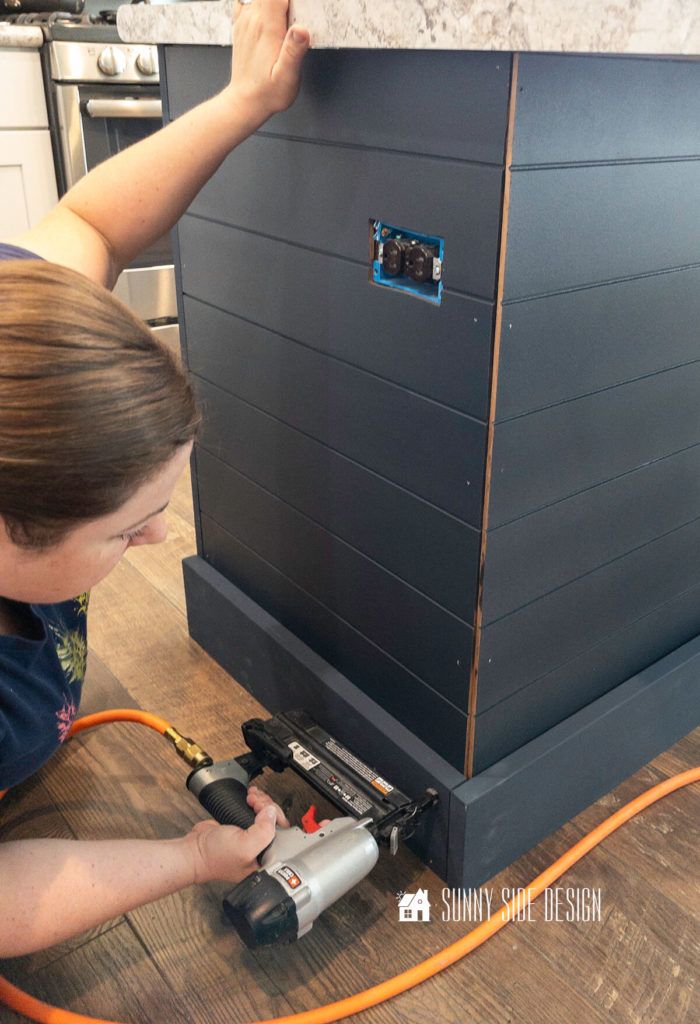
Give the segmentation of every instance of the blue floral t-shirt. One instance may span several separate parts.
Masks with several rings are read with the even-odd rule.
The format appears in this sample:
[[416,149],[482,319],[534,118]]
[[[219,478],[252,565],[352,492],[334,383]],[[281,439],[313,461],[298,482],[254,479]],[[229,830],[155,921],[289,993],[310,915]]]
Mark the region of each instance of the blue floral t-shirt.
[[[21,635],[0,635],[0,790],[16,785],[37,771],[66,739],[79,706],[87,659],[87,613],[89,594],[83,594],[74,599],[54,604],[24,604],[12,601],[7,602],[26,626]],[[14,246],[0,244],[0,260],[17,259],[39,259],[35,254]],[[0,337],[0,362],[2,341]]]
[[31,623],[33,636],[0,635],[0,790],[16,785],[37,771],[66,739],[79,706],[87,659],[87,612],[89,597],[87,593],[75,599],[55,604],[29,605],[11,602]]

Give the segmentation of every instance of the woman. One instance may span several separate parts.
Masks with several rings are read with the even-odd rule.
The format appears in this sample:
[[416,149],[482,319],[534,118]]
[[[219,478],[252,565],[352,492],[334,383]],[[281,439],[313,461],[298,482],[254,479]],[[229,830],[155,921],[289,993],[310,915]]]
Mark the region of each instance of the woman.
[[[306,29],[286,29],[287,0],[257,0],[238,7],[234,30],[234,62],[228,87],[153,136],[104,163],[76,185],[38,226],[0,248],[0,790],[19,783],[38,769],[65,740],[78,708],[86,658],[86,619],[89,589],[112,569],[130,545],[159,543],[166,536],[164,510],[190,453],[200,420],[187,378],[146,327],[107,291],[134,256],[170,228],[229,152],[274,113],[293,103],[309,38]],[[24,954],[51,945],[189,884],[214,880],[237,882],[257,867],[256,857],[286,819],[269,798],[251,786],[248,801],[257,815],[248,831],[201,821],[187,836],[167,841],[124,840],[93,842],[50,840],[9,841],[0,846],[4,925],[0,932],[0,957]]]

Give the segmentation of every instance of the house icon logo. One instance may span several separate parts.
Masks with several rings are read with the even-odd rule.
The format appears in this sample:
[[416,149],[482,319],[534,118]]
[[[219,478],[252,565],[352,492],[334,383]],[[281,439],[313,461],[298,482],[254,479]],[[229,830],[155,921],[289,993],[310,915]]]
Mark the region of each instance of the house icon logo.
[[400,922],[411,921],[430,921],[430,902],[427,889],[420,889],[415,893],[398,893],[399,918]]

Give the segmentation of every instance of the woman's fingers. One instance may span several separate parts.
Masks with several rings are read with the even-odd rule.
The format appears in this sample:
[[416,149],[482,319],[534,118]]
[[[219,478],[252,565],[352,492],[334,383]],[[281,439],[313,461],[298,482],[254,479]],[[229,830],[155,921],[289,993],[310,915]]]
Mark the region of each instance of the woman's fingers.
[[252,114],[266,118],[273,113],[286,109],[294,100],[298,92],[302,62],[310,44],[310,33],[303,27],[295,25],[288,30],[288,0],[252,0],[247,4],[234,3],[234,23],[231,85],[235,97],[239,100],[243,99]]
[[294,26],[287,33],[283,42],[277,59],[271,71],[271,76],[283,104],[287,106],[292,102],[298,92],[302,63],[310,43],[310,37],[307,29]]
[[[252,807],[256,814],[263,808],[267,806],[271,806],[275,808],[277,813],[277,825],[280,827],[290,827],[290,823],[279,806],[274,802],[270,796],[252,784],[248,789],[248,803]],[[330,824],[331,819],[323,819],[319,824],[319,828]]]
[[247,801],[257,815],[264,807],[270,806],[275,808],[277,825],[280,827],[290,827],[290,823],[279,806],[274,802],[270,796],[259,789],[255,786],[251,785],[248,789]]

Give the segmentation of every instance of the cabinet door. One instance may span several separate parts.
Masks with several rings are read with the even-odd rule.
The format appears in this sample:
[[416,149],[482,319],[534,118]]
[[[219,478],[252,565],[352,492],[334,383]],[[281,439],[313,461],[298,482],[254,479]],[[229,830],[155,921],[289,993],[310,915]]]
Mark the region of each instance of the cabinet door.
[[30,50],[0,48],[0,128],[48,128],[47,112],[39,53],[35,50]]
[[34,226],[58,201],[52,149],[48,130],[28,131],[15,131],[1,130],[0,135],[0,194],[4,198],[0,207],[0,238],[7,239]]

